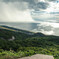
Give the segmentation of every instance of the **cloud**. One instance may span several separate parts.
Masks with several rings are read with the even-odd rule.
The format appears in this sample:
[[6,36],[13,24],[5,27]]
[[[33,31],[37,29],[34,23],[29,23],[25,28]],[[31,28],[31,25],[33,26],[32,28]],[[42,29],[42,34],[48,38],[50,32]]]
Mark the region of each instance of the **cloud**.
[[[16,5],[19,9],[21,6],[24,6],[24,4],[21,4],[24,3],[24,2],[28,4],[25,7],[27,6],[28,7],[28,9],[34,9],[35,10],[38,9],[39,10],[39,9],[46,9],[48,5],[48,3],[45,3],[45,2],[40,2],[40,0],[2,0],[3,2],[5,2],[5,3],[10,3],[11,2],[11,3],[14,3],[14,2],[19,2],[20,5],[18,5],[18,6]],[[25,8],[23,7],[24,10]],[[19,7],[18,6],[19,6]]]
[[59,36],[59,28],[55,28],[54,31],[54,35],[55,35]]
[[38,8],[42,9],[46,9],[47,8],[49,4],[45,2],[39,2],[37,5]]
[[45,22],[40,22],[40,24],[37,24],[38,28],[36,30],[37,32],[41,32],[47,35],[55,35],[59,36],[59,23],[55,23]]
[[[9,2],[10,3],[0,2],[0,23],[2,20],[3,22],[18,22],[19,21],[19,22],[24,22],[24,21],[30,22],[33,21],[32,17],[31,18],[30,11],[26,9],[27,7],[25,7],[26,5],[25,5],[26,3],[24,2],[22,6],[20,6],[20,8],[17,7],[18,4],[20,5],[18,2],[15,3],[14,1],[13,3]],[[25,7],[26,10],[20,10],[23,9],[23,7]],[[22,4],[22,3],[21,3]],[[23,5],[24,5],[24,6]]]
[[28,9],[28,3],[27,2],[23,2],[20,0],[19,1],[15,0],[4,0],[0,3],[5,3],[5,4],[13,6],[15,8],[19,9],[20,10],[24,10]]
[[57,0],[47,0],[50,1],[59,1]]
[[32,9],[35,10],[46,9],[48,7],[48,3],[42,2],[39,1],[41,0],[37,1],[39,0],[0,0],[0,21],[29,21],[27,22],[32,21],[34,21],[30,13],[30,12]]
[[[58,22],[59,21],[59,3],[55,3],[55,2],[49,2],[49,6],[47,6],[47,9],[40,10],[39,12],[36,12],[36,11],[35,12],[32,12],[32,16],[35,19],[35,21],[50,21],[51,22],[52,19],[52,22]],[[41,7],[43,6],[44,7],[43,5],[44,5],[43,3]],[[46,3],[46,2],[45,2]],[[45,4],[46,5],[46,4]],[[39,6],[40,6],[40,5]],[[43,12],[42,12],[43,11]]]
[[44,31],[42,28],[41,32],[47,35],[54,35],[54,31]]

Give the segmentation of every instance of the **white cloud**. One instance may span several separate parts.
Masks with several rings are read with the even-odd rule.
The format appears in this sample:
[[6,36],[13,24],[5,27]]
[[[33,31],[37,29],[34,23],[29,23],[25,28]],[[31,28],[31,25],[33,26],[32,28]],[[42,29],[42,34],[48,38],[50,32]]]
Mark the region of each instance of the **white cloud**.
[[55,23],[45,22],[39,22],[39,24],[37,24],[38,28],[39,29],[35,29],[32,31],[41,32],[47,35],[58,35],[59,37],[59,23]]
[[[26,9],[27,8],[27,6],[25,7],[25,5],[28,5],[26,3],[23,3],[24,6],[23,7],[25,7],[26,10],[21,10],[16,7],[18,6],[18,2],[16,3],[14,2],[13,4],[12,2],[6,3],[5,2],[0,2],[0,21],[5,21],[5,22],[8,22],[9,21],[9,22],[33,22],[32,16],[31,18],[30,11],[28,9]],[[19,6],[22,9],[22,5],[20,4],[21,6]]]
[[49,8],[46,9],[47,12],[58,12],[59,10],[59,3],[53,2],[49,2]]
[[42,29],[41,28],[41,32],[47,35],[53,35],[54,33],[54,31],[53,30],[49,31],[45,31]]
[[46,22],[42,22],[39,24],[37,25],[40,26],[38,25],[43,26],[52,26],[54,28],[59,28],[59,23],[54,23]]

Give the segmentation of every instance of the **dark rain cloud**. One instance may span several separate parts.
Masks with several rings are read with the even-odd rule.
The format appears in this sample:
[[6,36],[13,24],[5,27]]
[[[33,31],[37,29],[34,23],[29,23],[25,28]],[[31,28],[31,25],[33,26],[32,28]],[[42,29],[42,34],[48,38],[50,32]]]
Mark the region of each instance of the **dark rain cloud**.
[[24,2],[33,3],[38,2],[38,0],[2,0],[0,1],[7,2]]
[[45,9],[47,8],[49,4],[45,2],[39,2],[37,5],[38,8]]
[[[20,9],[21,7],[23,8],[21,9],[22,10],[22,9],[26,9],[25,7],[26,7],[25,5],[24,7],[22,6],[25,1],[28,5],[27,6],[29,7],[27,9],[34,9],[34,10],[46,9],[50,5],[48,3],[45,3],[45,2],[38,2],[38,0],[0,0],[6,3],[9,3],[10,1],[12,4],[13,2],[19,2],[19,4],[18,4],[18,9]],[[20,6],[19,4],[21,4]],[[22,2],[23,2],[23,3]],[[22,4],[21,3],[22,3]]]
[[47,0],[49,1],[53,1],[51,2],[55,1],[59,1],[57,0]]

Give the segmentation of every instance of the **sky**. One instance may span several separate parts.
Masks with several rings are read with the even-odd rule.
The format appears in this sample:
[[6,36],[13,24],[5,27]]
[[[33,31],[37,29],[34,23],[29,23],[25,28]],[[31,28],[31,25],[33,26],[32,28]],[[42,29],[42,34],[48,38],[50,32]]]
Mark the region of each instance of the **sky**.
[[[49,20],[47,21],[52,21],[53,20],[57,22],[59,18],[58,15],[59,17],[59,8],[58,4],[59,6],[59,1],[57,0],[0,0],[0,22],[34,22],[42,20],[46,21]],[[53,13],[54,13],[54,14],[53,15]]]
[[[41,26],[41,32],[48,34],[49,33],[50,34],[55,34],[53,33],[57,30],[57,33],[54,33],[57,35],[59,35],[59,0],[0,0],[0,22],[32,22],[39,23],[41,24],[37,26]],[[47,30],[45,29],[48,28]]]

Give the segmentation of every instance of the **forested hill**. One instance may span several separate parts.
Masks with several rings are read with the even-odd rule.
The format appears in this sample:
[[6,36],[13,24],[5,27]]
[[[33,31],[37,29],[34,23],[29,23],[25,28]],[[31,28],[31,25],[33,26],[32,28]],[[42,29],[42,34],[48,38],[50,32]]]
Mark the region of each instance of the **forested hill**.
[[46,36],[44,34],[40,33],[36,33],[24,30],[18,29],[12,27],[4,26],[1,25],[0,28],[0,38],[8,39],[12,37],[13,35],[15,38],[16,39],[22,39],[22,40],[29,37],[37,37]]
[[[41,33],[33,33],[33,32],[25,31],[26,30],[16,29],[16,28],[8,27],[8,26],[0,26],[0,39],[4,40],[13,41],[13,40],[16,41],[17,40],[19,41],[19,44],[20,44],[20,42],[23,42],[23,43],[21,43],[21,46],[25,47],[24,46],[33,46],[36,47],[36,46],[39,47],[39,46],[42,46],[43,47],[43,46],[47,46],[47,45],[56,45],[57,44],[57,45],[59,44],[59,37],[58,36],[49,36],[49,35],[45,35]],[[23,44],[23,43],[25,43]],[[27,44],[26,44],[27,43]]]
[[[29,56],[29,55],[38,54],[39,53],[39,54],[47,54],[47,55],[53,55],[55,58],[59,58],[58,56],[59,56],[59,37],[58,36],[49,36],[49,35],[45,35],[41,33],[33,33],[33,32],[25,31],[25,30],[17,29],[12,27],[8,27],[8,26],[0,26],[0,52],[2,52],[2,55],[5,55],[5,52],[3,53],[3,50],[9,51],[9,52],[6,52],[8,54],[8,53],[11,53],[10,51],[10,48],[11,50],[22,53],[20,55],[21,58],[22,56]],[[19,53],[16,53],[16,55],[12,52],[13,53],[13,56],[19,56]],[[1,53],[0,54],[1,55]],[[22,54],[22,55],[21,55]]]
[[41,33],[36,33],[24,30],[11,27],[2,25],[0,25],[0,38],[8,39],[12,38],[13,35],[15,38],[16,39],[22,39],[22,40],[29,37],[55,37],[57,36],[53,36],[45,35]]

